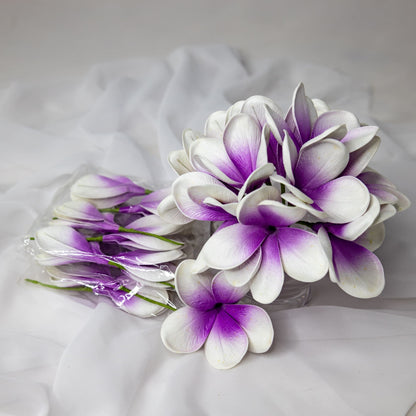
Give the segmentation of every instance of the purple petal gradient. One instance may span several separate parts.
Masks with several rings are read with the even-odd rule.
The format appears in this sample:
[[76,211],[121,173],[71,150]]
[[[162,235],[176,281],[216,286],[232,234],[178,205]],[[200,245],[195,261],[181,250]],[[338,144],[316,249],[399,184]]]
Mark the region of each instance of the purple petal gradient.
[[288,275],[296,280],[307,282],[312,282],[321,279],[326,273],[328,269],[328,262],[319,241],[318,237],[314,233],[296,228],[282,228],[278,230],[278,239],[281,257],[284,269]]
[[168,187],[162,189],[156,190],[147,195],[144,196],[140,202],[140,206],[142,207],[153,214],[157,214],[157,210],[158,206],[163,199],[170,195],[171,189],[172,188]]
[[249,344],[248,347],[248,351],[255,353],[263,353],[267,351],[272,344],[274,336],[274,331],[271,319],[267,313],[260,307],[253,305],[224,305],[223,310],[233,318],[242,328],[248,337]]
[[336,273],[338,279],[337,283],[345,292],[352,296],[360,298],[370,298],[378,296],[383,290],[385,281],[383,268],[379,259],[370,251],[358,244],[340,239],[334,236],[330,235],[333,252],[333,261]]
[[180,263],[176,270],[175,279],[176,290],[181,300],[187,305],[193,308],[206,311],[212,309],[215,305],[216,301],[212,292],[211,287],[212,277],[207,274],[201,273],[193,273],[193,268],[196,261],[188,259]]
[[251,173],[257,168],[257,160],[261,139],[261,130],[258,124],[251,116],[244,114],[238,114],[229,121],[224,132],[224,144],[227,152],[230,158],[242,176],[244,180],[248,178]]
[[260,246],[267,234],[267,230],[262,227],[252,226],[247,226],[238,223],[216,231],[205,243],[199,255],[201,259],[207,266],[215,269],[224,270],[231,269],[240,265],[250,258],[253,254]]
[[312,126],[315,121],[317,117],[316,111],[309,99],[306,97],[304,87],[301,82],[296,89],[294,93],[292,108],[293,114],[293,119],[300,136],[302,143],[307,142],[311,136]]
[[348,153],[346,147],[339,141],[332,139],[324,139],[310,146],[301,148],[295,170],[296,185],[302,189],[306,188],[313,189],[330,181],[338,176],[348,164]]
[[249,289],[248,285],[236,287],[230,284],[225,276],[225,272],[223,270],[216,274],[216,275],[212,281],[212,293],[214,294],[215,302],[218,303],[228,304],[229,303],[236,303],[248,293]]
[[166,318],[161,327],[161,335],[162,341],[166,348],[173,352],[180,353],[190,353],[199,350],[205,342],[213,326],[217,314],[217,310],[203,311],[185,306],[174,312]]
[[334,126],[345,125],[348,131],[356,128],[360,127],[360,122],[355,116],[355,115],[347,111],[339,110],[332,110],[334,111],[329,111],[319,116],[314,125],[312,136],[315,137],[322,133],[326,130]]
[[228,369],[233,367],[241,361],[248,349],[248,337],[244,331],[231,316],[225,312],[220,310],[205,343],[205,354],[208,361],[214,368],[221,369]]

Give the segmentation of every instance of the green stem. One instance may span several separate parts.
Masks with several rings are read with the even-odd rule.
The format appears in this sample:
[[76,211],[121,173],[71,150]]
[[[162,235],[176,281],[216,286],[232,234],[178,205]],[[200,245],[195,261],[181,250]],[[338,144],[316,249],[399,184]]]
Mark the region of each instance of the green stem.
[[117,213],[119,212],[119,208],[115,208],[117,207],[113,208],[107,208],[99,209],[99,212],[104,213],[108,212],[113,213]]
[[183,243],[175,241],[159,235],[138,230],[129,228],[125,228],[121,226],[119,226],[119,232],[132,233],[144,235],[149,236],[160,239],[160,240],[174,244],[179,246],[183,245]]
[[[52,285],[40,282],[36,280],[30,279],[25,279],[25,281],[42,286],[48,288],[62,290],[69,290],[81,292],[93,292],[92,288],[84,286],[78,286],[64,287]],[[162,303],[147,297],[141,295],[137,293],[133,295],[145,301],[167,308],[165,309],[174,310],[175,312],[176,308],[170,305]],[[118,289],[127,293],[131,293],[131,290],[123,286]]]

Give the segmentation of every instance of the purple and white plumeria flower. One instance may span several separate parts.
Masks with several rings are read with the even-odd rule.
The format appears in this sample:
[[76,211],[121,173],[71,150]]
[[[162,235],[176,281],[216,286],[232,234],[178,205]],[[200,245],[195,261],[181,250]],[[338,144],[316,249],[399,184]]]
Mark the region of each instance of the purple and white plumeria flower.
[[222,271],[213,276],[207,273],[193,273],[195,261],[190,259],[182,262],[177,269],[175,279],[177,293],[185,305],[167,317],[162,325],[161,332],[162,341],[169,350],[178,353],[188,353],[198,351],[203,345],[207,360],[214,367],[220,369],[228,369],[238,364],[247,352],[262,353],[268,351],[273,341],[274,331],[269,315],[258,306],[238,303],[248,291],[248,286],[235,287],[229,284]]
[[[330,278],[349,294],[360,297],[377,297],[384,285],[384,273],[380,262],[372,252],[381,245],[384,238],[384,220],[409,206],[409,200],[388,181],[368,166],[380,143],[377,127],[362,125],[355,115],[347,111],[331,111],[323,101],[306,97],[303,84],[299,84],[294,93],[291,107],[285,115],[270,98],[254,96],[234,104],[227,111],[217,111],[208,117],[203,134],[188,130],[183,133],[183,149],[170,154],[170,163],[179,176],[172,186],[172,193],[161,202],[158,213],[166,220],[181,223],[192,220],[223,222],[220,227],[205,244],[197,260],[199,271],[209,268],[222,269],[228,282],[237,287],[249,284],[254,299],[263,303],[270,303],[279,295],[284,279],[284,273],[297,280],[308,282],[319,280],[329,271]],[[355,265],[355,273],[350,272]]]

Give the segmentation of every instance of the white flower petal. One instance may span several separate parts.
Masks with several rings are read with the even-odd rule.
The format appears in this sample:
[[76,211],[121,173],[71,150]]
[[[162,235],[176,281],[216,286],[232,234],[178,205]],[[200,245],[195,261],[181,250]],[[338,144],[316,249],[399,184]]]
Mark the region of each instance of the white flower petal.
[[383,267],[379,259],[370,251],[358,244],[333,237],[332,235],[331,240],[333,252],[333,259],[336,269],[338,279],[337,284],[347,293],[352,296],[360,298],[370,298],[378,296],[382,292],[385,283]]
[[237,217],[239,222],[246,225],[268,225],[267,220],[259,210],[258,206],[260,202],[267,200],[276,200],[281,198],[277,189],[271,186],[264,186],[253,191],[245,196],[238,204],[237,209]]
[[247,179],[244,184],[241,188],[238,194],[238,199],[239,201],[243,198],[245,194],[250,192],[264,183],[274,172],[275,169],[272,163],[268,163],[254,170]]
[[247,284],[252,278],[256,273],[260,265],[261,260],[262,256],[262,251],[260,247],[249,259],[239,266],[235,268],[227,270],[223,272],[226,279],[232,286],[237,287],[241,287]]
[[323,113],[321,116],[319,116],[314,125],[313,130],[312,136],[314,137],[320,134],[329,128],[337,125],[345,125],[348,131],[360,127],[360,122],[355,116],[355,115],[347,111],[339,110],[334,110]]
[[373,252],[379,248],[383,244],[385,237],[385,227],[384,223],[379,223],[372,226],[358,238],[355,242],[356,243],[364,247]]
[[345,240],[354,241],[370,227],[374,222],[380,212],[380,204],[375,196],[371,195],[370,198],[370,202],[369,206],[367,210],[363,215],[352,221],[348,223],[344,224],[333,224],[328,226],[328,230],[333,234]]
[[206,340],[214,322],[216,315],[216,311],[202,311],[188,307],[184,307],[174,312],[167,317],[163,323],[161,329],[161,335],[162,341],[166,348],[173,352],[180,353],[190,353],[196,351],[202,347]]
[[188,259],[181,262],[176,269],[175,278],[175,282],[176,290],[182,302],[191,307],[202,310],[208,310],[213,308],[216,302],[211,289],[212,276],[205,273],[198,274],[193,272],[195,260]]
[[210,174],[215,177],[224,182],[233,185],[239,184],[244,181],[240,173],[231,160],[227,153],[222,139],[212,138],[200,138],[190,145],[190,158],[192,166],[198,171]]
[[351,130],[343,137],[341,141],[347,148],[350,153],[355,151],[369,143],[374,137],[378,131],[378,127],[374,126],[364,126],[362,127],[355,128]]
[[185,173],[190,172],[194,170],[191,164],[185,151],[185,150],[181,149],[180,150],[172,151],[169,155],[168,159],[169,163],[178,175],[181,175]]
[[271,319],[267,313],[260,307],[253,305],[244,305],[238,304],[236,305],[224,305],[224,309],[243,329],[247,335],[249,343],[248,347],[248,351],[255,353],[263,353],[268,351],[272,344],[274,336],[274,331]]
[[300,148],[299,157],[297,161],[295,171],[296,185],[303,189],[310,189],[315,188],[330,181],[338,176],[348,164],[348,152],[345,146],[337,140],[333,139],[325,139],[311,146]]
[[308,191],[308,194],[323,211],[328,214],[330,218],[329,222],[338,223],[343,223],[350,222],[362,215],[367,210],[370,200],[370,195],[367,188],[361,181],[354,177],[350,176],[342,176],[327,183],[315,189]]
[[263,96],[257,95],[251,97],[244,101],[241,111],[243,113],[248,114],[254,118],[259,124],[262,128],[266,123],[266,105],[273,113],[282,114],[280,109],[270,98]]
[[296,147],[294,143],[286,131],[285,130],[285,135],[283,140],[282,151],[283,164],[285,169],[286,175],[290,182],[293,184],[295,183],[294,172],[293,173],[298,157],[298,153]]
[[197,140],[200,136],[200,134],[190,129],[185,129],[182,134],[182,140],[183,148],[188,156],[189,156],[190,147],[193,142]]
[[[180,211],[175,202],[173,195],[170,195],[163,199],[158,206],[157,213],[160,218],[158,220],[157,216],[153,217],[154,223],[153,225],[157,227],[164,226],[168,226],[168,228],[170,223],[173,230],[177,229],[177,225],[181,225],[186,224],[192,221],[192,219],[187,217]],[[146,222],[143,218],[147,218],[142,216],[137,222],[141,221]]]
[[211,138],[222,138],[226,122],[226,115],[227,115],[226,111],[216,111],[209,116],[205,124],[204,135]]
[[280,252],[284,269],[287,274],[294,279],[305,282],[311,282],[319,280],[325,275],[328,270],[328,261],[316,234],[301,229],[293,228],[283,228],[278,230],[278,237]]
[[228,369],[233,367],[241,361],[248,349],[248,338],[245,332],[230,315],[221,310],[218,314],[204,347],[207,360],[214,368],[221,369]]
[[274,301],[279,295],[283,286],[284,278],[283,266],[281,261],[280,252],[278,244],[277,233],[273,233],[262,243],[262,257],[261,264],[256,274],[251,283],[250,289],[253,297],[256,301],[264,304],[268,304]]
[[332,257],[333,255],[331,242],[328,233],[325,228],[324,226],[320,227],[317,234],[323,250],[327,258],[328,264],[328,273],[331,281],[335,283],[337,282],[337,278],[334,267]]
[[278,227],[283,226],[288,226],[300,221],[304,216],[307,211],[303,208],[295,206],[291,206],[285,205],[278,201],[273,201],[267,200],[259,203],[258,206],[258,210],[263,217],[265,218],[265,222],[269,225]]
[[206,241],[199,255],[199,261],[211,268],[222,270],[232,269],[240,265],[250,258],[259,247],[266,236],[267,232],[263,227],[247,226],[238,223],[218,230]]

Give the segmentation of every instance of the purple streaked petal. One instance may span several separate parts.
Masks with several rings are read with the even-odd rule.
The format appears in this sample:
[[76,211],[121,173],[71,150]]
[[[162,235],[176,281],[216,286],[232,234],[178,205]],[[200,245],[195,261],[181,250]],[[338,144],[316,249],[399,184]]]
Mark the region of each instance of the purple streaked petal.
[[284,204],[278,201],[274,201],[266,200],[268,201],[263,201],[258,204],[258,210],[263,217],[267,219],[267,225],[272,226],[279,227],[291,225],[301,220],[306,214],[306,210],[300,207],[284,205]]
[[111,234],[103,235],[102,240],[104,242],[117,242],[119,245],[136,249],[148,250],[153,251],[166,251],[174,249],[178,249],[178,246],[182,243],[176,242],[168,241],[151,236],[135,233],[117,233],[115,234]]
[[315,189],[309,190],[308,194],[321,209],[330,216],[330,222],[337,223],[344,223],[353,221],[360,216],[367,210],[370,200],[370,195],[366,187],[361,181],[354,177],[350,176],[343,176],[326,183]]
[[239,201],[243,198],[245,194],[250,192],[259,187],[274,173],[274,167],[272,163],[268,163],[254,170],[247,179],[244,184],[241,188],[238,194],[238,199]]
[[237,223],[227,227],[216,231],[205,243],[199,255],[201,261],[209,267],[220,270],[226,270],[234,268],[240,265],[250,258],[260,246],[267,234],[267,232],[263,227],[249,226]]
[[304,143],[307,142],[311,136],[312,127],[317,117],[316,111],[311,101],[305,94],[304,86],[301,82],[297,87],[294,94],[292,106],[293,118],[303,144]]
[[216,111],[210,115],[206,121],[204,131],[204,136],[212,138],[222,138],[226,123],[226,115],[227,115],[226,111]]
[[381,141],[379,137],[375,136],[370,142],[351,153],[350,153],[348,165],[346,167],[343,173],[345,175],[357,176],[365,169],[372,158],[377,151],[379,147]]
[[287,131],[290,137],[294,140],[293,134],[288,124],[285,120],[281,112],[276,112],[266,105],[265,110],[265,119],[271,130],[271,132],[279,145],[282,145],[283,141],[283,138],[285,134],[284,132]]
[[239,171],[233,163],[226,151],[223,140],[220,138],[200,138],[190,145],[190,158],[192,166],[198,171],[211,175],[228,184],[235,185],[243,183],[244,179]]
[[194,170],[190,162],[186,153],[183,149],[179,149],[181,150],[176,150],[169,153],[168,160],[170,165],[178,175],[182,175],[182,174],[190,172]]
[[275,188],[271,186],[264,186],[248,194],[238,203],[237,212],[237,217],[240,223],[247,225],[270,225],[268,220],[259,210],[259,205],[262,201],[271,200],[275,200],[280,199],[279,191]]
[[296,280],[307,282],[311,282],[319,280],[325,275],[328,270],[328,262],[319,241],[317,235],[311,232],[295,228],[280,228],[277,235],[283,267],[286,273],[291,277]]
[[87,221],[96,222],[101,222],[105,220],[105,218],[101,212],[92,204],[86,201],[79,200],[77,201],[69,201],[55,208],[54,209],[54,214],[58,217],[62,219],[71,219]]
[[330,236],[333,252],[333,260],[337,277],[337,284],[347,293],[352,296],[360,298],[370,298],[378,296],[382,292],[385,283],[383,267],[379,259],[373,253],[362,246],[353,242],[342,240],[334,236]]
[[348,223],[344,224],[330,224],[326,227],[330,233],[336,236],[345,240],[352,241],[356,240],[359,236],[365,232],[375,221],[380,212],[380,204],[375,196],[371,195],[370,202],[369,206],[367,210],[363,215]]
[[383,244],[385,237],[385,227],[384,223],[379,223],[372,226],[363,233],[355,242],[360,245],[373,252],[379,248]]
[[[172,225],[177,224],[178,226],[186,224],[191,222],[193,220],[183,215],[177,206],[174,199],[173,195],[170,195],[163,199],[160,203],[158,207],[157,213],[162,225],[170,224]],[[157,222],[156,219],[153,219],[154,222]]]
[[249,286],[247,284],[236,286],[232,285],[229,281],[226,276],[226,271],[219,271],[216,275],[212,281],[212,290],[216,303],[229,304],[235,303],[239,301],[247,294],[249,290]]
[[245,332],[230,315],[223,311],[220,311],[209,334],[205,344],[205,354],[208,361],[214,368],[221,369],[228,369],[233,367],[241,361],[248,349],[248,338]]
[[153,214],[157,214],[157,209],[162,200],[169,196],[171,192],[171,188],[170,187],[166,187],[166,188],[159,189],[154,191],[149,194],[145,195],[141,200],[140,202],[140,206],[144,208],[148,211]]
[[223,310],[228,314],[240,325],[247,335],[249,343],[248,347],[248,351],[255,353],[263,353],[269,350],[272,344],[274,336],[274,331],[271,319],[267,313],[260,307],[253,305],[245,305],[240,304],[236,305],[224,305]]
[[269,304],[277,298],[281,291],[283,285],[284,277],[283,268],[278,244],[277,231],[266,238],[262,245],[262,259],[261,264],[254,278],[251,283],[250,290],[255,301],[265,304]]
[[138,230],[155,234],[163,236],[171,234],[176,232],[180,229],[182,224],[176,224],[172,222],[166,221],[158,215],[152,215],[143,216],[126,225],[126,228]]
[[358,127],[348,131],[346,135],[342,138],[341,142],[347,147],[348,152],[353,152],[368,144],[374,137],[378,131],[378,127],[374,126],[364,126],[362,127]]
[[36,236],[36,241],[40,249],[52,255],[59,256],[79,256],[91,254],[92,252],[90,245],[84,236],[70,227],[62,226],[50,226],[48,227],[44,227],[37,231]]
[[203,200],[200,198],[202,190],[206,189],[208,193],[205,197],[213,196],[217,196],[220,201],[228,202],[232,202],[237,200],[237,196],[216,179],[209,175],[201,172],[193,172],[180,176],[173,184],[172,191],[175,202],[181,212],[186,216],[193,219],[201,220],[220,221],[230,219],[231,215],[217,207],[211,207],[203,204]]
[[71,195],[76,196],[76,199],[99,199],[110,198],[129,193],[137,195],[144,195],[145,192],[144,188],[137,185],[128,178],[120,176],[116,176],[112,177],[94,174],[89,174],[80,178],[71,188]]
[[345,125],[348,131],[360,127],[360,123],[358,119],[351,112],[340,110],[332,110],[325,113],[318,117],[314,125],[312,133],[312,137],[317,136],[329,128],[335,126],[341,125]]
[[215,305],[216,301],[211,289],[212,275],[205,273],[194,273],[195,260],[187,259],[180,263],[176,270],[175,279],[176,290],[182,302],[188,306],[201,310],[211,310]]
[[236,114],[228,123],[225,129],[223,138],[226,151],[235,166],[241,174],[244,180],[257,168],[257,159],[259,150],[261,143],[261,130],[255,119],[246,114]]
[[325,139],[313,145],[305,148],[301,148],[295,170],[296,185],[302,189],[309,189],[316,188],[330,181],[338,176],[348,164],[348,153],[346,147],[339,141],[332,139]]
[[201,348],[205,342],[213,326],[217,313],[215,310],[209,311],[203,311],[185,306],[169,315],[162,324],[161,331],[161,335],[162,341],[166,348],[171,351],[177,353],[189,353],[194,352]]
[[[251,279],[256,273],[259,267],[261,260],[262,255],[262,251],[260,246],[253,255],[249,259],[239,266],[235,268],[228,270],[223,271],[225,277],[229,284],[235,287],[242,287],[247,285]],[[223,301],[223,303],[235,303],[233,302],[229,302]],[[246,293],[248,290],[247,286]]]

